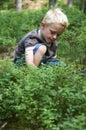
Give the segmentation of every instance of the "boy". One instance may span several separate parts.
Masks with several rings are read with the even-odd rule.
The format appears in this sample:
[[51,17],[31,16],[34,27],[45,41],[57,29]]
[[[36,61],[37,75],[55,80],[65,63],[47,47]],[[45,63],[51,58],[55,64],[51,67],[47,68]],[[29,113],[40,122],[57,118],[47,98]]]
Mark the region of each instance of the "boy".
[[54,58],[56,58],[57,43],[56,41],[58,38],[64,31],[67,27],[68,25],[68,21],[67,17],[61,10],[57,8],[58,9],[50,9],[46,14],[41,23],[41,25],[40,29],[34,30],[31,32],[27,33],[24,37],[19,43],[18,48],[16,50],[15,54],[14,63],[18,64],[18,65],[22,64],[26,64],[28,65],[30,64],[34,66],[40,66],[41,63],[47,64],[48,63],[58,64],[59,62],[58,60],[54,60]]

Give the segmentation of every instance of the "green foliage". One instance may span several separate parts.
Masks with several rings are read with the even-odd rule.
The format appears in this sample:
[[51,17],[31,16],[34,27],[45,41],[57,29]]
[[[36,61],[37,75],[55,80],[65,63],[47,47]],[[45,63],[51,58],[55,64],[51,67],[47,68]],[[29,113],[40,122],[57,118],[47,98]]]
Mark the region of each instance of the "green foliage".
[[83,113],[82,115],[77,116],[74,118],[70,119],[67,121],[65,121],[62,125],[61,123],[59,127],[61,128],[59,129],[68,130],[83,130],[81,129],[85,130],[86,129],[85,122],[86,124],[85,120],[86,122],[86,117]]
[[[11,124],[12,127],[18,126],[19,129],[24,130],[77,130],[75,129],[81,130],[85,130],[86,128],[86,73],[82,72],[81,68],[79,68],[78,64],[74,65],[68,65],[64,67],[60,66],[48,66],[44,65],[39,67],[40,68],[35,68],[31,66],[25,67],[17,67],[7,59],[7,60],[0,61],[0,122],[7,121],[8,123],[8,128]],[[58,54],[59,57],[65,57],[65,60],[72,61],[80,63],[86,63],[86,16],[81,12],[77,9],[73,7],[74,8],[63,7],[63,10],[67,15],[70,23],[68,29],[61,35],[59,39]],[[47,10],[47,8],[35,11],[24,11],[19,14],[15,12],[10,11],[6,12],[0,12],[0,49],[16,45],[17,43],[27,32],[40,27],[40,23],[44,15]]]
[[80,1],[82,0],[77,0],[75,1],[74,2],[74,6],[80,10],[83,11],[85,3],[85,0]]
[[14,0],[13,1],[11,0],[3,0],[5,1],[1,0],[0,1],[0,10],[6,10],[10,9],[15,8],[15,5]]
[[44,15],[44,12],[46,12],[46,9],[41,9],[43,10],[35,11],[25,11],[19,14],[15,12],[9,11],[11,12],[1,12],[0,15],[0,28],[1,26],[0,31],[0,48],[5,48],[11,46],[16,45],[19,41],[27,32],[37,28],[40,26],[40,23]]
[[[85,37],[86,31],[86,16],[81,12],[77,9],[73,7],[71,8],[69,8],[65,6],[63,6],[63,11],[67,14],[69,21],[69,26],[67,30],[60,36],[59,40],[58,53],[58,57],[62,57],[65,58],[66,61],[74,61],[82,64],[86,64],[86,35]],[[1,12],[0,15],[0,50],[2,50],[7,47],[16,45],[20,40],[27,32],[40,27],[40,25],[41,21],[44,16],[45,12],[49,9],[47,8],[42,8],[44,9],[33,11],[35,10],[24,11],[18,14],[18,13],[10,11],[8,12]]]
[[69,21],[69,26],[67,30],[60,36],[59,41],[59,47],[58,52],[59,56],[63,56],[64,58],[64,56],[72,61],[78,61],[78,63],[86,64],[86,38],[85,33],[86,35],[86,16],[81,12],[77,9],[73,7],[71,8],[63,7],[64,10],[63,11],[67,14]]
[[[48,66],[44,65],[39,68],[34,68],[33,66],[23,67],[18,67],[13,64],[9,61],[5,61],[0,61],[1,62],[0,69],[0,121],[7,120],[10,125],[12,118],[15,123],[17,119],[18,127],[21,129],[25,130],[25,128],[38,130],[61,130],[61,128],[65,128],[65,130],[69,129],[73,130],[77,128],[80,130],[80,128],[85,129],[85,127],[84,123],[86,119],[85,117],[86,115],[86,81],[86,77],[85,73],[81,73],[81,69],[77,68],[77,66],[73,65],[65,66],[67,67],[55,66]],[[81,123],[78,125],[79,121]],[[71,123],[75,125],[72,126]]]
[[[73,60],[80,62],[78,63],[86,64],[86,43],[85,45],[86,38],[85,33],[86,35],[86,16],[81,12],[77,9],[73,7],[74,8],[63,7],[63,11],[67,14],[69,21],[69,26],[68,28],[63,34],[60,38],[59,40],[58,55],[60,57],[64,57],[69,60],[70,58],[70,61],[75,61]],[[7,47],[16,45],[19,41],[27,32],[40,27],[40,24],[43,17],[45,13],[48,9],[49,8],[43,8],[43,9],[35,11],[27,11],[29,12],[23,11],[22,13],[18,14],[15,12],[1,12],[0,15],[0,24],[1,28],[0,35],[0,50]]]

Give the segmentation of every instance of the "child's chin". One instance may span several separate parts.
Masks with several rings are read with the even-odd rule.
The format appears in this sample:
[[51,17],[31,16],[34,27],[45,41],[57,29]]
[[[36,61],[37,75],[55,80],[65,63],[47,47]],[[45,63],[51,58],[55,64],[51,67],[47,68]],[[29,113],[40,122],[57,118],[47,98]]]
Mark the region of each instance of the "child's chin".
[[53,42],[49,41],[46,43],[50,44]]
[[50,40],[46,40],[47,43],[50,44],[53,42]]
[[48,44],[51,44],[53,42],[48,42]]

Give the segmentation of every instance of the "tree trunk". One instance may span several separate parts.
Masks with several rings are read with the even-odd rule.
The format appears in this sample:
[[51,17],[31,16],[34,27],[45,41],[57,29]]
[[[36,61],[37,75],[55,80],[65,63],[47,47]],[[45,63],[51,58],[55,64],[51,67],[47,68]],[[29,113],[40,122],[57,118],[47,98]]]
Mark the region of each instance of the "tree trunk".
[[68,0],[67,3],[67,4],[70,8],[73,4],[73,0]]
[[16,10],[17,12],[21,12],[22,8],[22,0],[16,0]]
[[56,2],[56,0],[49,0],[49,4],[50,8],[51,6],[55,6]]

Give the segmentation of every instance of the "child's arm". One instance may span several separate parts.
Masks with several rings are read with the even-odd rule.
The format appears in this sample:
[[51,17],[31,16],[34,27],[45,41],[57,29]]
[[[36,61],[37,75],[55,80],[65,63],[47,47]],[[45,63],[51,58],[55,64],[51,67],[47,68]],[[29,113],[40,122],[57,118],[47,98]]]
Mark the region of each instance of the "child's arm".
[[33,49],[35,47],[27,47],[25,50],[25,57],[27,65],[29,64],[34,65],[36,64],[34,64],[34,60]]

